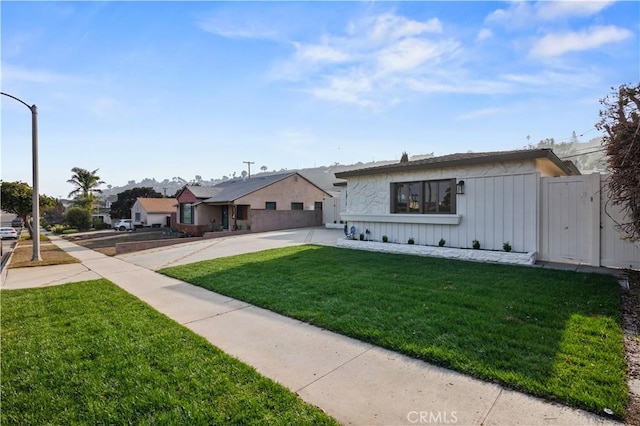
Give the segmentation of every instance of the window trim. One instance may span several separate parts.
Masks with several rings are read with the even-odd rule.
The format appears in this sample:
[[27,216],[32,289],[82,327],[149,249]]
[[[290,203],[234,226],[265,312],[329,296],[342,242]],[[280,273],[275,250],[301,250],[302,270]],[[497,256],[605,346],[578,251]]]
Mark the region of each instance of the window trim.
[[[180,203],[179,208],[179,220],[181,224],[194,224],[194,208],[193,203]],[[188,208],[189,210],[189,222],[184,221],[185,219],[185,209]]]
[[[426,215],[453,215],[457,214],[456,192],[456,178],[448,179],[437,179],[418,181],[394,182],[390,182],[390,213],[395,215],[399,214],[408,215],[413,215],[417,214]],[[440,198],[440,185],[443,181],[449,183],[449,193],[451,206],[450,211],[440,211]],[[435,198],[436,202],[436,211],[426,211],[425,206],[426,202],[425,197],[425,189],[427,184],[435,184],[436,192]],[[407,201],[406,205],[398,202],[399,189],[403,186],[407,188],[403,191],[408,191],[404,194]],[[408,192],[412,186],[417,186],[418,194],[413,194]],[[408,200],[412,195],[415,200]]]

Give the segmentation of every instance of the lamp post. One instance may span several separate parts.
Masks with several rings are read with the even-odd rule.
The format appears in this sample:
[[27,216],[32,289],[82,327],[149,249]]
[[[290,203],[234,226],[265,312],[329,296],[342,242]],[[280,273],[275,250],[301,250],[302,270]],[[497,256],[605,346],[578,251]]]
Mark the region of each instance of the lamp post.
[[33,192],[32,203],[32,230],[33,234],[32,245],[33,250],[32,261],[41,261],[40,248],[40,242],[39,238],[40,232],[39,204],[38,171],[38,142],[37,119],[37,107],[35,104],[30,107],[27,103],[16,97],[0,91],[0,94],[11,98],[23,104],[31,111],[32,117],[32,188]]

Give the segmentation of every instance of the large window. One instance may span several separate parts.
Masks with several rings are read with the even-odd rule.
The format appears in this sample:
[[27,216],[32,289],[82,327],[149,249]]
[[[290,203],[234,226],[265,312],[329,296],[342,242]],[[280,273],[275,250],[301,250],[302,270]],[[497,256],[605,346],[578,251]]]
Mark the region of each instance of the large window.
[[244,205],[237,205],[236,208],[236,219],[239,220],[247,220],[248,218],[248,207],[250,206]]
[[410,182],[396,183],[391,183],[391,213],[397,213],[438,214],[456,214],[455,195],[455,179],[448,179],[446,180],[437,180]]
[[187,224],[193,224],[194,216],[193,212],[194,208],[192,204],[190,203],[180,203],[179,209],[180,215],[180,223]]

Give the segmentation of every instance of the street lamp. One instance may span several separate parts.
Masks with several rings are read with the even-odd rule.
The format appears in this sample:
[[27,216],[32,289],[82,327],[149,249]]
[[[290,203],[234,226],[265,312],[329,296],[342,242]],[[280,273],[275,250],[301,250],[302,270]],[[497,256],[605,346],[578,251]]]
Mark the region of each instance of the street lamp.
[[27,103],[16,97],[6,93],[0,92],[3,95],[18,101],[27,107],[32,112],[32,181],[33,179],[32,215],[33,219],[32,224],[33,235],[32,248],[33,248],[32,261],[41,261],[40,248],[40,242],[39,238],[40,232],[39,204],[38,181],[38,143],[37,120],[37,107],[35,104],[30,107]]

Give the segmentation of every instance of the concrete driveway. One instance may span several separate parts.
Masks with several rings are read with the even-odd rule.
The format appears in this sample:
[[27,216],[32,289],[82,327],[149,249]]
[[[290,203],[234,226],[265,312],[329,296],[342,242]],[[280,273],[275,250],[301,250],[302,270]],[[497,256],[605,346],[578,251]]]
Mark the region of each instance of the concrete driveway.
[[338,239],[345,236],[342,230],[314,227],[241,235],[197,241],[192,243],[185,243],[172,246],[162,247],[131,253],[123,254],[116,257],[125,261],[154,271],[162,268],[186,264],[204,260],[276,248],[306,244],[314,244],[332,246],[336,246]]

